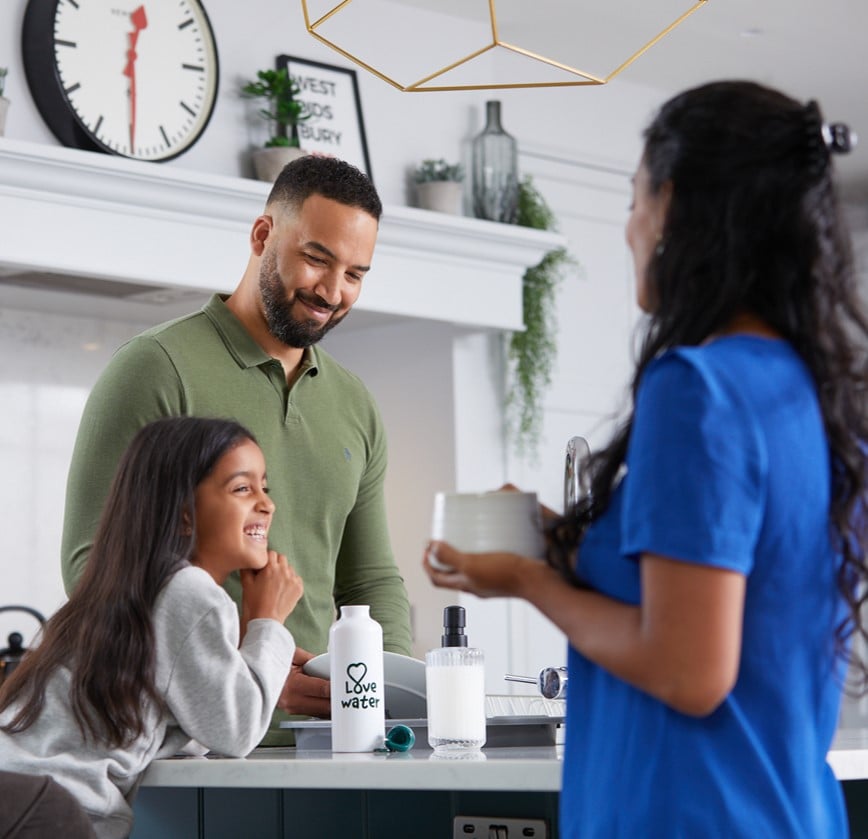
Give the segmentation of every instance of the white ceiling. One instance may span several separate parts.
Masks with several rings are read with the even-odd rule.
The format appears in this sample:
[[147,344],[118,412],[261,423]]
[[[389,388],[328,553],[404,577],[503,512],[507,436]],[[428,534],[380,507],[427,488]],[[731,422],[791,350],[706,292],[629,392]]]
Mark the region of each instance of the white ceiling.
[[[817,99],[827,120],[847,122],[864,140],[851,155],[836,158],[836,168],[850,195],[868,195],[868,4],[863,0],[708,0],[694,13],[608,84],[626,81],[652,85],[670,94],[715,78],[747,78],[774,86],[799,99]],[[509,26],[514,38],[538,38],[556,59],[584,70],[582,55],[577,55],[577,45],[590,44],[592,50],[605,42],[629,45],[628,55],[693,5],[691,0],[494,0],[503,40],[510,40]],[[394,0],[399,3],[468,19],[487,16],[488,0]],[[621,54],[602,74],[612,71],[627,54]]]
[[868,16],[868,4],[861,0],[707,0],[704,6],[624,72],[620,78],[646,82],[674,92],[693,84],[720,78],[747,78],[769,84],[799,99],[816,98],[827,121],[848,123],[863,140],[851,154],[835,158],[839,175],[855,190],[868,191]]

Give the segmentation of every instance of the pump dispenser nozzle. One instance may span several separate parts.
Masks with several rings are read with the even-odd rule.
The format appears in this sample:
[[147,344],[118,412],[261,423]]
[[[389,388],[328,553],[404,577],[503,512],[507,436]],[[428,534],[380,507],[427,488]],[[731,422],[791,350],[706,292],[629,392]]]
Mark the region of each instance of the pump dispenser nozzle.
[[448,606],[444,608],[443,619],[443,625],[444,633],[441,637],[441,647],[466,647],[468,644],[468,638],[464,633],[464,629],[466,625],[465,609],[460,606]]

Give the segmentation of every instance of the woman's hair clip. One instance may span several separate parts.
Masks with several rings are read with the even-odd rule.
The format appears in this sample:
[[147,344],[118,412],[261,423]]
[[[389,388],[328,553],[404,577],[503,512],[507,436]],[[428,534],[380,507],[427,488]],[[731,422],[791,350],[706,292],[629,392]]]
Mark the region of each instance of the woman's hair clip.
[[831,124],[823,123],[821,127],[821,132],[823,140],[829,152],[842,154],[850,152],[857,145],[857,136],[845,123],[833,123]]

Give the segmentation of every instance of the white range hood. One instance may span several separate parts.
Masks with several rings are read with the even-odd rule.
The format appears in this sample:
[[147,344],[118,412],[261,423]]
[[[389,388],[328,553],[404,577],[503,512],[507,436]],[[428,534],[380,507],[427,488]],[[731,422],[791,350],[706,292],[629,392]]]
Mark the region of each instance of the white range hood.
[[[246,264],[250,224],[263,208],[269,185],[254,180],[211,175],[95,153],[0,138],[0,283],[36,290],[63,289],[157,304],[197,293],[233,290]],[[565,243],[558,234],[399,206],[385,206],[372,270],[356,310],[390,318],[422,318],[464,326],[511,330],[522,329],[521,278],[549,250]]]

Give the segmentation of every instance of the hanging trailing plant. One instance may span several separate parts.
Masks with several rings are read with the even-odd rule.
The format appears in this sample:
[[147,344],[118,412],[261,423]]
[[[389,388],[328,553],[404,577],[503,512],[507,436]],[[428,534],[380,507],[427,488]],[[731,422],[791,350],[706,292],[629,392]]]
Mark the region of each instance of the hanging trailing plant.
[[[556,333],[557,327],[555,304],[557,287],[566,274],[566,270],[577,263],[565,248],[559,247],[548,252],[537,265],[527,269],[523,277],[523,314],[525,331],[510,334],[508,349],[508,386],[506,405],[508,434],[518,454],[536,458],[543,417],[543,398],[550,384],[557,351]],[[554,231],[558,228],[554,214],[530,177],[526,176],[519,184],[518,215],[517,224],[536,229]]]

